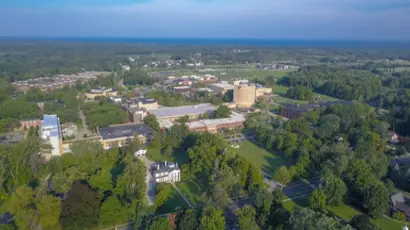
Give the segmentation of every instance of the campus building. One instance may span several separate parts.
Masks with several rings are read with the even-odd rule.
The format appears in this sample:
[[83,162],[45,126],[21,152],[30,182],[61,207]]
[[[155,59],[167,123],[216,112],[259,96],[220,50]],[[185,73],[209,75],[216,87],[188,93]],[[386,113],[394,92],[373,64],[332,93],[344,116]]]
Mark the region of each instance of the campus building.
[[57,115],[48,115],[44,114],[43,120],[40,127],[40,136],[46,143],[51,145],[51,156],[59,156],[63,153],[62,142],[62,136],[60,124],[60,121]]
[[42,122],[40,119],[22,119],[24,120],[20,120],[20,127],[23,129],[27,129],[40,127]]
[[234,86],[234,95],[233,100],[236,105],[237,108],[248,108],[250,107],[255,103],[256,99],[256,87],[255,85],[241,84],[237,84],[235,85]]
[[203,132],[216,133],[225,130],[240,129],[244,127],[245,117],[242,115],[238,113],[232,112],[231,116],[229,118],[211,119],[204,119],[196,121],[194,121],[186,123],[190,131],[195,132]]
[[163,182],[170,183],[177,182],[181,180],[181,171],[177,163],[169,163],[166,161],[162,163],[158,163],[152,173],[154,178],[155,182],[159,183]]
[[201,115],[205,114],[206,113],[210,114],[214,112],[216,110],[216,106],[213,105],[209,103],[203,103],[205,104],[192,105],[188,106],[168,107],[164,107],[153,110],[148,110],[147,112],[156,116],[157,120],[167,120],[174,121],[181,117],[188,116],[190,120],[196,119]]
[[230,91],[234,90],[234,85],[226,83],[214,83],[216,84],[211,84],[207,87],[214,91],[214,93],[219,94],[224,94]]
[[128,124],[115,125],[108,127],[102,128],[98,128],[97,132],[100,137],[100,140],[103,146],[106,150],[116,146],[120,147],[127,146],[131,141],[134,137],[138,137],[140,141],[144,144],[148,143],[152,140],[154,131],[150,127],[146,125],[141,123],[135,124],[130,123]]
[[115,89],[110,88],[100,87],[101,88],[92,89],[88,92],[85,93],[86,98],[92,100],[97,97],[117,97],[118,93]]

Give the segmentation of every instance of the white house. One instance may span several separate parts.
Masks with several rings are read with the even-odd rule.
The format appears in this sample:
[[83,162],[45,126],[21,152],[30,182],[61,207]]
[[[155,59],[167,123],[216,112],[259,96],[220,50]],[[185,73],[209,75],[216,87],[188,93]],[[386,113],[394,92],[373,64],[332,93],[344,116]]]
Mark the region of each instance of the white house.
[[139,157],[145,156],[147,151],[146,149],[140,149],[134,153],[134,156]]
[[168,163],[166,160],[164,163],[160,163],[156,165],[158,166],[153,170],[153,175],[155,182],[159,183],[164,182],[170,183],[173,182],[177,182],[181,180],[181,171],[177,163]]

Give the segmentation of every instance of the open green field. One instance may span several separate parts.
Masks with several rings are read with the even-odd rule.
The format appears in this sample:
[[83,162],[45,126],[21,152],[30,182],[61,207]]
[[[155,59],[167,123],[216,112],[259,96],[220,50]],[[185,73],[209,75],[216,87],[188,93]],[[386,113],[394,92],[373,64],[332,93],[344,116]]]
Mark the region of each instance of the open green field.
[[161,153],[160,149],[153,148],[149,148],[146,155],[149,160],[158,162],[160,161],[164,161],[175,162],[181,165],[186,163],[190,160],[188,159],[187,158],[187,154],[185,151],[178,149],[174,149],[171,157],[166,156]]
[[162,155],[159,149],[153,149],[149,148],[146,155],[149,160],[156,161],[156,162],[163,161],[173,161],[173,158],[172,158]]
[[292,163],[290,159],[285,159],[278,155],[279,154],[272,153],[260,147],[259,147],[253,143],[248,141],[246,141],[241,143],[239,148],[237,149],[237,153],[242,156],[246,159],[253,163],[255,163],[261,166],[261,168],[265,171],[273,174],[278,167],[285,165],[289,165]]
[[[272,93],[278,95],[274,97],[273,96],[273,101],[280,104],[307,104],[310,102],[308,101],[295,100],[290,98],[285,97],[285,95],[288,89],[288,87],[280,85],[275,85],[274,87],[273,85],[273,89]],[[316,93],[313,93],[315,98],[317,98],[321,100],[331,101],[333,100],[337,100],[339,99],[335,98],[325,95]]]
[[176,210],[188,208],[189,206],[174,187],[172,187],[172,192],[169,196],[167,201],[166,201],[164,205],[163,205],[159,208],[156,211],[157,214],[162,214],[176,211]]
[[[340,206],[328,206],[324,209],[330,213],[348,222],[355,216],[361,214],[360,211],[348,205],[344,204]],[[386,230],[401,229],[405,223],[384,216],[376,220],[372,219],[372,222],[378,226],[382,230]],[[284,208],[291,212],[293,212],[297,206],[304,207],[307,205],[307,199],[306,197],[300,198],[293,200],[284,201],[283,204]]]
[[196,205],[200,204],[201,198],[202,190],[199,185],[192,180],[185,180],[187,181],[183,181],[176,183],[177,187],[181,190],[182,194],[190,201],[192,205],[196,206]]
[[[221,79],[242,78],[246,79],[250,79],[254,78],[263,79],[267,76],[273,76],[279,78],[284,76],[290,71],[272,70],[253,70],[249,71],[218,71],[213,73]],[[224,75],[220,74],[224,72]]]

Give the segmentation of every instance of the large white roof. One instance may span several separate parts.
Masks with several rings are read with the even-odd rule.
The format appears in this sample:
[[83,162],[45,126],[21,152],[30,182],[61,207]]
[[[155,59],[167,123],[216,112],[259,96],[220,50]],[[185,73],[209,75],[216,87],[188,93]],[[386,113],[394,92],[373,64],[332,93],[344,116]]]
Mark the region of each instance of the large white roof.
[[239,122],[243,122],[246,120],[244,116],[243,115],[238,113],[232,112],[231,116],[229,118],[211,119],[206,119],[190,122],[186,123],[186,125],[190,128],[194,128],[206,126],[212,126],[226,124],[234,123]]
[[149,114],[153,114],[158,118],[175,117],[179,116],[192,115],[197,115],[211,112],[216,110],[216,108],[213,104],[205,103],[207,104],[202,104],[186,106],[170,107],[164,107],[153,110],[148,110]]

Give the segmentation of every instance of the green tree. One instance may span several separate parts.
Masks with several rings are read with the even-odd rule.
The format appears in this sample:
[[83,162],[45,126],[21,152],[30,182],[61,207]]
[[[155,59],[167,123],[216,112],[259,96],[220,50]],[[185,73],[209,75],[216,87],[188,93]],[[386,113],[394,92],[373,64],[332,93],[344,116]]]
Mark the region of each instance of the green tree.
[[144,123],[153,129],[153,130],[158,131],[160,130],[160,128],[159,124],[155,115],[151,114],[147,115],[144,119]]
[[110,172],[104,169],[102,169],[94,175],[90,177],[89,182],[92,188],[100,190],[102,192],[109,190],[110,190],[113,188],[112,183],[112,176]]
[[395,211],[394,213],[393,211],[392,218],[400,221],[404,221],[402,222],[406,221],[406,216],[403,212],[399,211]]
[[260,229],[260,228],[256,222],[255,220],[256,212],[254,208],[250,206],[247,205],[242,208],[236,210],[235,213],[237,216],[240,229],[251,229],[256,230]]
[[8,211],[12,214],[16,214],[23,213],[26,208],[33,203],[35,194],[33,190],[27,186],[18,187],[11,197],[9,202],[8,203]]
[[227,106],[222,105],[218,106],[218,107],[215,112],[215,118],[226,118],[230,116],[231,115],[231,111],[230,110]]
[[292,180],[292,177],[289,171],[286,166],[280,166],[282,167],[278,168],[274,174],[274,179],[282,184],[286,185],[288,183]]
[[39,222],[42,227],[42,228],[46,229],[50,228],[50,229],[54,227],[59,226],[59,221],[61,210],[61,202],[60,198],[51,196],[52,195],[46,195],[41,198],[36,205],[36,207],[39,212]]
[[316,212],[306,208],[296,210],[289,220],[289,227],[288,229],[292,230],[296,230],[300,229],[309,230],[327,229],[338,230],[354,230],[350,225],[345,225],[333,218],[327,216],[320,212]]
[[188,230],[197,229],[199,225],[196,213],[191,209],[186,209],[178,220],[177,225],[177,230]]
[[309,204],[310,207],[314,210],[319,211],[323,209],[326,205],[326,196],[322,189],[317,189],[313,191],[308,200]]
[[159,208],[160,207],[166,203],[172,193],[172,186],[168,184],[158,184],[156,188],[155,204],[154,204],[155,209]]
[[367,212],[370,216],[374,218],[378,218],[382,216],[388,210],[389,204],[389,194],[386,188],[383,183],[379,182],[376,182],[367,187],[364,193],[364,207],[366,208]]
[[110,196],[103,202],[100,209],[99,218],[99,223],[103,226],[114,226],[115,224],[119,224],[123,223],[127,221],[127,214],[126,209],[122,206],[120,202],[117,198],[116,196]]
[[325,194],[326,198],[327,204],[332,205],[339,205],[343,203],[343,200],[345,195],[347,191],[347,188],[343,181],[338,177],[334,176],[330,171],[326,171],[322,177],[321,180],[321,188]]
[[245,188],[247,181],[250,164],[249,162],[238,155],[236,155],[236,156],[233,163],[232,168],[233,169],[235,173],[240,175],[240,184],[242,188]]
[[361,214],[356,216],[355,216],[351,219],[350,224],[352,227],[358,230],[379,230],[379,228],[371,222],[371,220],[367,215]]
[[62,205],[61,216],[60,220],[65,230],[66,229],[71,229],[76,230],[89,229],[95,227],[98,223],[98,217],[100,206],[100,194],[91,190],[91,188],[87,185],[79,182],[75,182],[71,187],[70,191],[68,194],[67,199],[63,200]]
[[262,171],[259,166],[255,165],[256,164],[251,164],[251,165],[248,172],[248,179],[247,188],[251,188],[253,186],[258,186],[263,187],[264,185]]
[[200,224],[200,226],[201,230],[219,230],[224,229],[225,225],[225,219],[222,210],[218,210],[213,208],[207,208],[204,212],[201,219]]
[[139,160],[135,160],[137,161],[127,164],[122,174],[117,178],[115,191],[119,196],[128,200],[132,200],[132,198],[142,199],[145,195],[146,187],[147,186],[145,180],[146,172],[146,168],[144,164]]
[[173,229],[170,223],[168,218],[166,217],[161,217],[156,219],[149,225],[148,230],[171,230]]

